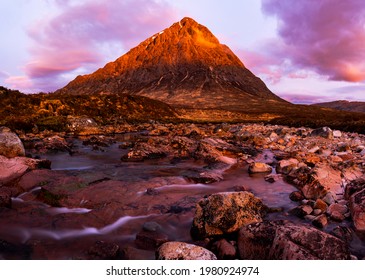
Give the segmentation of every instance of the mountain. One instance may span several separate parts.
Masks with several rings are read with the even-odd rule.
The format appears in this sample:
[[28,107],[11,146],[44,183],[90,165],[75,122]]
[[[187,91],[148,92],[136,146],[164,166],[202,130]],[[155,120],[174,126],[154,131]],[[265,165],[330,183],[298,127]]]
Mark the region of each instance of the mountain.
[[365,113],[365,102],[353,101],[340,100],[331,102],[317,103],[312,105],[323,107],[335,109],[345,111],[356,112],[360,112]]
[[272,93],[260,79],[250,72],[233,52],[225,45],[221,44],[218,40],[207,28],[190,18],[185,18],[170,27],[152,36],[113,62],[108,63],[104,67],[89,75],[79,76],[57,92],[71,94],[93,94],[102,93],[142,95],[153,99],[162,101],[177,108],[186,108],[236,110],[241,111],[254,104],[264,103],[270,106],[277,103],[288,103]]

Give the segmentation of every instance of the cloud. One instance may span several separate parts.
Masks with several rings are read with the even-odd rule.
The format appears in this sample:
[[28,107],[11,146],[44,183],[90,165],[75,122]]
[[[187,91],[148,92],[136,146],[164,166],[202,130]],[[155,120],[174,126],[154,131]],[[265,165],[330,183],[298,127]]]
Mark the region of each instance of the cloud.
[[[57,15],[37,21],[28,30],[28,34],[33,42],[29,50],[32,59],[24,66],[25,78],[14,77],[9,79],[16,88],[26,89],[22,86],[32,85],[32,91],[53,91],[66,84],[71,73],[88,73],[95,70],[111,60],[115,60],[127,50],[149,36],[172,24],[177,18],[174,9],[162,0],[117,0],[111,1],[93,0],[83,1],[61,0],[54,0],[54,4],[60,11]],[[19,85],[15,84],[19,80]]]
[[7,73],[0,70],[0,79],[3,79],[8,77],[9,75]]
[[281,40],[279,43],[272,45],[267,45],[266,49],[272,55],[278,58],[289,59],[291,64],[298,69],[307,69],[312,70],[319,74],[326,76],[331,80],[357,82],[365,80],[365,2],[362,0],[320,0],[316,1],[312,0],[299,0],[295,1],[287,0],[262,0],[262,8],[264,12],[269,15],[276,16],[278,20],[278,34]]

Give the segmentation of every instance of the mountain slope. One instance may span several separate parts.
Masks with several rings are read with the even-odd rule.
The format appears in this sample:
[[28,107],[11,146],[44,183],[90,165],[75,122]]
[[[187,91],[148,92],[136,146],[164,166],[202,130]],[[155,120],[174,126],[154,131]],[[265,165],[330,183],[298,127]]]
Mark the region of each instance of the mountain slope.
[[205,27],[189,18],[185,18],[163,31],[149,38],[113,62],[109,63],[104,67],[89,75],[79,76],[57,93],[80,94],[111,93],[142,95],[165,102],[173,106],[183,108],[211,108],[240,110],[240,106],[246,107],[248,103],[266,102],[271,103],[287,103],[272,93],[260,79],[251,73],[228,47],[219,43],[218,39]]
[[323,107],[335,109],[345,111],[356,112],[360,112],[365,113],[365,102],[354,101],[338,100],[340,101],[327,102],[314,104],[312,105]]

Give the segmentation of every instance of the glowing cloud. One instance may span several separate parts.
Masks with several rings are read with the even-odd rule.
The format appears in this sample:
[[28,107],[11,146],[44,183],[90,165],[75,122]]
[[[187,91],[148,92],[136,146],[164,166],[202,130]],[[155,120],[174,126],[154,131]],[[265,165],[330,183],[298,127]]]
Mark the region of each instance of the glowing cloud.
[[33,42],[30,48],[31,59],[24,67],[25,77],[11,77],[6,80],[16,88],[37,91],[52,91],[66,84],[69,80],[70,73],[88,73],[97,69],[110,60],[114,60],[140,41],[162,29],[178,18],[173,9],[163,0],[116,0],[112,1],[92,0],[87,1],[55,0],[54,3],[58,8],[60,12],[55,16],[38,21],[29,28],[28,33]]
[[278,28],[278,32],[282,42],[271,47],[270,53],[275,56],[289,59],[293,66],[299,69],[310,69],[333,80],[356,82],[365,81],[365,2],[362,0],[299,0],[295,1],[287,0],[262,0],[262,9],[266,13],[277,17],[279,21]]

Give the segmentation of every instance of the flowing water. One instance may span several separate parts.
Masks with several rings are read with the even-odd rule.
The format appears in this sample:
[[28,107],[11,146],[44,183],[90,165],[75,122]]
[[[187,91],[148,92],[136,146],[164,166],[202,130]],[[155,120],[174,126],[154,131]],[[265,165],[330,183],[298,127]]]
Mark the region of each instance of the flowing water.
[[[126,188],[126,196],[129,200],[128,210],[130,214],[117,217],[108,223],[96,223],[90,218],[98,214],[98,210],[81,207],[52,207],[42,202],[25,199],[40,192],[40,186],[13,199],[13,205],[18,209],[31,206],[35,216],[38,210],[51,219],[52,227],[45,227],[43,223],[38,224],[24,221],[16,214],[12,221],[0,229],[0,238],[5,237],[16,243],[32,245],[31,258],[47,258],[58,259],[77,258],[79,252],[85,252],[86,248],[96,240],[105,240],[117,243],[120,247],[133,246],[136,235],[142,228],[144,223],[154,221],[161,225],[162,229],[168,236],[170,240],[191,241],[190,230],[195,210],[193,206],[200,198],[213,193],[231,191],[238,187],[242,187],[258,196],[268,207],[279,208],[283,210],[268,215],[267,219],[291,219],[297,222],[303,222],[298,219],[288,215],[286,211],[298,205],[289,199],[289,194],[297,189],[281,179],[273,183],[266,182],[262,173],[254,176],[248,174],[246,165],[235,165],[223,173],[224,180],[210,184],[195,184],[183,177],[187,169],[203,167],[204,163],[188,160],[172,163],[166,160],[158,160],[134,163],[121,162],[120,157],[128,151],[118,148],[119,142],[115,143],[101,151],[94,151],[90,147],[82,145],[80,140],[75,139],[74,142],[78,148],[79,153],[72,155],[65,153],[48,154],[41,157],[52,161],[52,169],[74,175],[92,176],[101,173],[107,178],[133,184]],[[156,177],[167,179],[171,178],[172,182],[153,188],[158,195],[150,196],[146,195],[146,188],[135,188],[135,183],[151,180]],[[171,208],[167,211],[155,212],[158,207],[163,208],[166,203]],[[62,227],[56,226],[61,222],[65,222]],[[146,256],[153,259],[154,253]],[[176,200],[176,204],[170,203]]]

